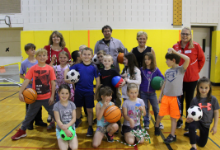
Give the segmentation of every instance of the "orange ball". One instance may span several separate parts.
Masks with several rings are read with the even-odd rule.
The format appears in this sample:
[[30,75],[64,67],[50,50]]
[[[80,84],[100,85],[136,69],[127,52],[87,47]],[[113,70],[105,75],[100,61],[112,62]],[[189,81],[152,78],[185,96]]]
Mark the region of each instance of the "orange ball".
[[119,64],[120,63],[123,64],[124,54],[125,53],[122,53],[118,54],[117,60]]
[[107,122],[111,123],[115,123],[119,121],[121,117],[121,111],[117,106],[113,105],[108,107],[107,107],[104,112],[104,117]]
[[35,102],[37,98],[37,93],[34,89],[30,88],[28,88],[24,90],[23,93],[24,100],[27,104],[31,104]]

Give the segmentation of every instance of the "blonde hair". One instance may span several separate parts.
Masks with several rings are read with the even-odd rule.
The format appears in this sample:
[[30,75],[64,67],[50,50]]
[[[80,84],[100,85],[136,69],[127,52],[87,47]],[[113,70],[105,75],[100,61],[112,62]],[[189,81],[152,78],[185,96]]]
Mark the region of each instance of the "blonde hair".
[[[192,36],[191,37],[189,43],[189,48],[188,46],[189,49],[194,48]],[[188,30],[190,33],[191,36],[191,28],[187,27],[184,27],[181,32],[181,34],[183,30]]]
[[61,51],[59,54],[59,58],[61,54],[62,56],[62,54],[65,55],[66,55],[66,56],[69,60],[69,56],[67,52],[65,51]]
[[47,50],[43,48],[38,49],[35,53],[35,56],[38,56],[40,54],[46,54],[47,56]]
[[81,51],[81,55],[83,52],[84,51],[88,50],[91,51],[92,56],[93,54],[93,50],[91,48],[87,47],[83,48]]
[[52,37],[54,34],[58,37],[60,38],[60,42],[59,45],[62,49],[65,48],[66,43],[65,42],[63,36],[60,32],[56,31],[52,31],[54,32],[50,35],[49,41],[49,45],[53,45],[53,42]]
[[138,87],[137,84],[133,83],[131,83],[127,85],[127,91],[128,93],[130,89],[137,88],[138,91]]
[[111,55],[107,54],[105,55],[103,55],[103,60],[105,56],[106,57],[110,57],[112,60],[113,62],[113,57]]
[[97,55],[104,54],[102,55],[106,55],[106,52],[103,50],[99,50],[97,53]]
[[84,45],[80,45],[79,47],[79,51],[83,51],[81,50],[87,47],[88,46]]
[[139,36],[140,38],[141,35],[145,35],[146,39],[148,39],[148,37],[147,33],[143,31],[139,31],[137,34],[137,40]]

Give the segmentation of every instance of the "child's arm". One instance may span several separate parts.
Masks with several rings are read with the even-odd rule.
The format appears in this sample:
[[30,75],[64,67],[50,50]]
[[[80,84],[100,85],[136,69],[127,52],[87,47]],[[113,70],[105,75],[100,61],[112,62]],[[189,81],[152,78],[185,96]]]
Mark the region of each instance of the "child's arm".
[[127,108],[123,107],[122,108],[123,116],[125,120],[129,121],[131,129],[132,128],[134,128],[135,124],[134,120],[128,116],[127,115]]
[[[100,78],[99,75],[96,79],[96,89],[97,90],[99,86],[100,84]],[[96,94],[97,91],[95,92],[95,96]],[[94,98],[95,98],[95,97],[94,96]]]
[[158,103],[161,103],[162,95],[163,97],[163,92],[165,85],[166,81],[164,81],[163,86],[162,84],[160,95],[158,99]]
[[20,74],[20,78],[25,80],[26,79],[24,75],[22,74]]
[[169,48],[168,51],[168,53],[172,54],[171,53],[175,54],[179,56],[183,59],[185,60],[182,66],[183,66],[184,70],[186,70],[189,64],[190,60],[191,59],[187,56],[176,51],[172,48]]
[[63,129],[67,129],[71,126],[76,122],[76,111],[75,108],[72,112],[72,119],[69,123],[64,125],[65,124],[61,125]]
[[141,114],[142,112],[144,117],[146,115],[146,111],[145,106],[140,106],[139,109],[141,112]]
[[209,131],[212,132],[212,136],[213,135],[217,133],[217,129],[219,114],[219,110],[217,109],[218,110],[214,110],[214,124],[211,130]]
[[66,79],[66,76],[69,71],[70,71],[68,67],[64,72],[64,81],[69,84],[75,84],[69,80]]
[[49,100],[49,105],[52,105],[54,102],[55,88],[56,85],[55,80],[51,80],[51,96]]
[[136,73],[135,78],[137,79],[134,80],[126,78],[125,79],[126,82],[130,83],[139,84],[137,85],[141,84],[141,73],[139,69],[136,69],[137,72]]
[[105,101],[105,102],[101,108],[101,106],[98,102],[96,105],[96,114],[97,120],[101,120],[102,117],[104,112],[110,101]]
[[24,102],[24,99],[23,94],[22,94],[25,89],[28,85],[30,81],[29,79],[25,79],[20,89],[19,93],[19,97],[20,101]]

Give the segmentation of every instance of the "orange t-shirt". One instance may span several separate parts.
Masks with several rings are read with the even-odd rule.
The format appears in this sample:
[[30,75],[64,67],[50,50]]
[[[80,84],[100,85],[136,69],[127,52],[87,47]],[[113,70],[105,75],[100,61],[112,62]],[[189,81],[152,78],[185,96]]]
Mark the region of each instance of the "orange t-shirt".
[[42,67],[38,66],[38,63],[30,68],[25,76],[25,78],[29,79],[30,81],[33,78],[32,88],[36,90],[37,94],[37,100],[42,100],[49,99],[51,96],[51,81],[56,79],[55,73],[53,67],[50,66],[46,64],[46,66]]

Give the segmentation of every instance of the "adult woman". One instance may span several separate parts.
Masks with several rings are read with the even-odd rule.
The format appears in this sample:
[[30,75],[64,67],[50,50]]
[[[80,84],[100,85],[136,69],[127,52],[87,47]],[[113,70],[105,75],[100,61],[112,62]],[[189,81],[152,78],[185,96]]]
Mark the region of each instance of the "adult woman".
[[[148,37],[147,33],[143,31],[139,31],[137,34],[137,36],[138,46],[133,48],[132,51],[132,52],[135,56],[137,60],[139,69],[142,67],[143,59],[146,52],[151,52],[154,56],[155,58],[155,52],[153,48],[148,46],[146,46],[146,42],[148,38]],[[155,60],[155,65],[156,63],[156,58]]]
[[[200,45],[192,40],[191,29],[187,27],[184,27],[181,32],[181,42],[180,40],[177,44],[173,45],[173,48],[177,51],[182,53],[186,55],[190,58],[190,63],[185,73],[183,83],[183,95],[182,95],[180,100],[181,104],[181,117],[183,114],[183,104],[184,98],[185,96],[186,106],[186,111],[189,108],[191,100],[193,99],[195,87],[199,78],[199,73],[203,66],[205,62],[205,58],[204,53]],[[180,128],[182,125],[183,124],[182,117],[178,120],[177,124],[177,128]],[[188,123],[185,123],[185,130],[188,130]],[[181,65],[185,62],[184,61],[182,58],[179,64],[180,65]],[[186,117],[187,115],[187,111],[186,112]]]
[[52,31],[54,32],[50,35],[49,41],[49,45],[48,45],[44,47],[48,52],[48,58],[46,62],[48,64],[52,66],[53,65],[59,65],[60,63],[58,59],[59,53],[62,51],[66,51],[68,53],[69,57],[70,60],[71,58],[71,56],[69,51],[65,46],[66,44],[64,40],[63,36],[60,32],[56,31]]

